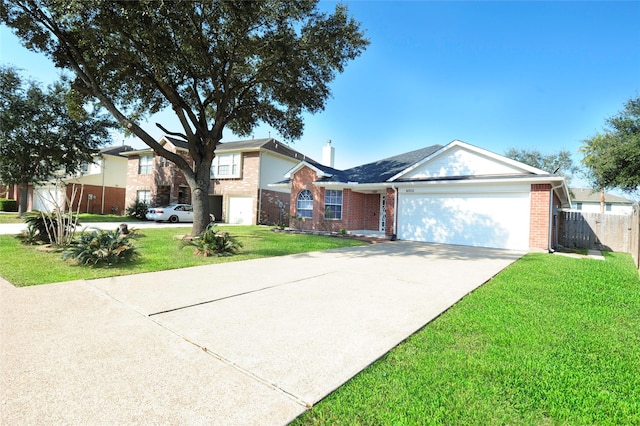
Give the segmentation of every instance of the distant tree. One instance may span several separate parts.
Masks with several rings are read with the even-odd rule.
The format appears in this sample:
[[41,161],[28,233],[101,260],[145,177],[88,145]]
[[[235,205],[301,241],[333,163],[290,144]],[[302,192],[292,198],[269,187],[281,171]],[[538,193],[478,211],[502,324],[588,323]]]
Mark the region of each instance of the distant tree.
[[588,169],[587,176],[595,190],[601,190],[617,188],[627,192],[637,191],[640,186],[640,97],[630,99],[626,102],[622,111],[606,120],[606,125],[604,131],[584,140],[580,152],[584,155],[582,162]]
[[[368,44],[359,24],[348,16],[345,6],[338,4],[332,14],[321,13],[317,7],[317,0],[205,1],[163,2],[147,0],[136,1],[0,0],[0,20],[13,28],[28,48],[48,54],[58,66],[71,70],[76,76],[74,88],[85,95],[97,98],[125,129],[138,137],[158,154],[172,161],[183,173],[191,189],[194,212],[193,234],[203,233],[209,221],[209,202],[210,171],[216,145],[221,141],[225,127],[245,137],[261,122],[267,123],[289,139],[299,138],[303,131],[303,112],[320,112],[331,93],[328,85],[349,61],[359,56]],[[164,132],[187,141],[192,163],[164,148],[139,125],[143,118],[169,106],[173,109],[182,127],[179,131],[170,131],[157,124]]]
[[77,172],[83,163],[89,162],[99,146],[110,140],[109,129],[115,127],[113,121],[102,116],[95,110],[82,108],[78,103],[69,99],[70,89],[62,82],[58,82],[44,91],[36,82],[25,82],[13,67],[0,67],[0,181],[6,184],[17,185],[19,189],[19,215],[24,214],[27,206],[27,189],[29,184],[36,184],[48,180],[55,173],[72,174]]
[[505,152],[505,156],[512,159],[553,174],[565,176],[569,182],[573,175],[578,172],[579,167],[574,164],[571,152],[567,150],[562,150],[548,154],[544,154],[536,148],[529,149],[521,148],[510,148]]

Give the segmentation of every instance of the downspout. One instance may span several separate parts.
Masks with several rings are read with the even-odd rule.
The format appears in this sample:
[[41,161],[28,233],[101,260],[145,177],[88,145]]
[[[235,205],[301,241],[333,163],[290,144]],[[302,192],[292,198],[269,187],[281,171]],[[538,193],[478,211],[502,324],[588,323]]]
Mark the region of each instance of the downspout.
[[562,183],[561,183],[556,186],[552,186],[550,192],[550,197],[549,216],[549,220],[548,243],[548,249],[549,253],[553,253],[554,251],[552,244],[553,219],[553,200],[554,190],[559,188],[562,187]]
[[101,208],[101,214],[104,215],[104,210],[105,190],[105,180],[106,162],[104,156],[102,158],[102,187]]
[[396,186],[395,188],[395,184],[392,184],[391,187],[394,191],[394,204],[393,225],[393,231],[391,237],[392,241],[393,240],[397,239],[397,220],[398,198],[398,190]]
[[259,165],[258,188],[258,207],[256,220],[256,224],[259,225],[260,223],[261,213],[262,191],[262,166],[263,158],[262,151],[259,151]]

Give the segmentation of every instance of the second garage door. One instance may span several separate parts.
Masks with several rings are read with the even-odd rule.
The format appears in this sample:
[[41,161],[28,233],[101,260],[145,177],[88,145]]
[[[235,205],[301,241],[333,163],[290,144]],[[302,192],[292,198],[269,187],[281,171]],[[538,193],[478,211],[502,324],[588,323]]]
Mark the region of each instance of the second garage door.
[[248,225],[252,224],[253,218],[253,198],[249,197],[229,197],[229,214],[228,223],[235,224],[241,224]]
[[525,250],[529,247],[529,232],[530,200],[528,192],[497,193],[485,192],[452,195],[444,194],[422,194],[400,193],[398,209],[398,239],[472,246]]

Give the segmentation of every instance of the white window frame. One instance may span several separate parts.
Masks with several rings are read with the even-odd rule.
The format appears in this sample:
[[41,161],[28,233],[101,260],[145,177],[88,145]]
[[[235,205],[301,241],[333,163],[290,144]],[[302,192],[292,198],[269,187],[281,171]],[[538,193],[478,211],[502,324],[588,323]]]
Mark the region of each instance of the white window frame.
[[241,153],[232,153],[228,154],[220,154],[215,156],[212,163],[210,177],[213,178],[223,179],[228,178],[241,178],[241,172],[242,168],[241,160],[242,158]]
[[136,200],[139,202],[143,202],[147,204],[148,205],[150,205],[151,201],[151,191],[149,190],[138,190],[136,193]]
[[298,195],[296,199],[296,216],[300,218],[309,218],[309,219],[313,217],[313,195],[311,191],[304,189]]
[[154,156],[152,155],[142,155],[139,159],[139,165],[138,174],[151,174],[153,166],[153,160]]
[[[342,220],[343,191],[339,190],[325,189],[325,199],[324,218],[330,220]],[[330,212],[333,214],[328,214]]]

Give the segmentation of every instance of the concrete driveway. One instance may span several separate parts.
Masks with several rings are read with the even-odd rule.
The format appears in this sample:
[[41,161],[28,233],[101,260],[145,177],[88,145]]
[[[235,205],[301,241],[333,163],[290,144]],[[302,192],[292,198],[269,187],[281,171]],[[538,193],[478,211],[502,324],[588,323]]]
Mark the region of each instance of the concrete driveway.
[[78,281],[19,289],[0,281],[1,424],[226,424],[279,425],[286,424],[519,257],[521,252],[395,241],[368,246],[87,281]]

